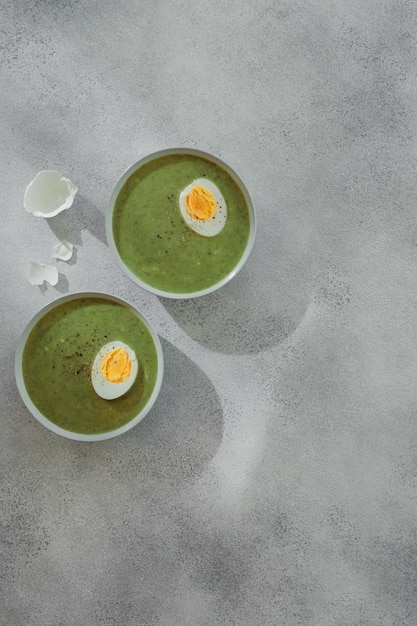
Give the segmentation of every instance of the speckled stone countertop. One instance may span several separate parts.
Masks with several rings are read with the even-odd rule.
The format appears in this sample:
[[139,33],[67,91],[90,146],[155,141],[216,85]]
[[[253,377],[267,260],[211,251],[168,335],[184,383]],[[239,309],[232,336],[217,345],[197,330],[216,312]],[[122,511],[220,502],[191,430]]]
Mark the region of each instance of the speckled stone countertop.
[[[0,624],[6,626],[401,626],[417,624],[417,329],[416,6],[407,0],[238,0],[209,2],[146,0],[0,0],[0,173],[1,249]],[[124,169],[150,152],[177,146],[199,148],[228,162],[246,183],[257,211],[258,229],[254,250],[242,271],[218,292],[192,301],[163,300],[133,284],[115,264],[105,239],[104,216],[112,189]],[[144,421],[124,436],[98,444],[69,441],[48,431],[29,414],[16,389],[13,364],[18,337],[35,312],[64,293],[103,290],[130,301],[148,317],[161,339],[166,362],[164,383],[158,400]],[[23,211],[23,190],[41,169],[57,169],[80,188],[72,208],[48,221]],[[75,244],[74,260],[60,264],[58,285],[31,286],[25,278],[31,259],[49,264],[51,247],[64,238]]]

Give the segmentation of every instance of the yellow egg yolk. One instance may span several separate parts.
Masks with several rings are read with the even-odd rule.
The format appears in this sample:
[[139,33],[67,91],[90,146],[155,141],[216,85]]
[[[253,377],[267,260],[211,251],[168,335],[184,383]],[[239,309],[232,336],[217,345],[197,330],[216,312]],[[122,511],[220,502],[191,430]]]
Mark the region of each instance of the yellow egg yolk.
[[101,365],[101,373],[106,380],[113,383],[120,383],[126,381],[130,376],[132,368],[132,363],[127,351],[122,347],[113,350],[104,356]]
[[185,207],[188,214],[191,218],[205,221],[212,217],[216,212],[216,201],[214,195],[206,188],[200,185],[194,185],[185,199]]

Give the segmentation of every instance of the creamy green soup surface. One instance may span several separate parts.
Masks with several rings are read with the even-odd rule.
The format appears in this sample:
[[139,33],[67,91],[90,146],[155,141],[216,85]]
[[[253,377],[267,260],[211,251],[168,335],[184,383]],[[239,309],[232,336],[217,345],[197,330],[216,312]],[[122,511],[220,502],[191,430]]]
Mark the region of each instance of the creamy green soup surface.
[[[137,415],[147,402],[155,386],[158,368],[156,348],[152,337],[144,323],[129,307],[109,299],[94,297],[82,297],[62,303],[45,314],[36,324],[30,333],[24,348],[22,366],[25,387],[32,401],[45,417],[63,429],[84,434],[96,434],[113,430],[125,424]],[[114,340],[122,341],[133,349],[139,362],[139,371],[133,386],[125,395],[114,400],[104,400],[95,393],[91,380],[91,367],[95,357],[101,347]]]
[[[115,203],[112,226],[115,245],[122,260],[132,273],[145,283],[159,290],[175,293],[191,293],[206,289],[217,283],[233,271],[243,254],[248,242],[250,227],[250,216],[246,200],[236,182],[225,170],[215,163],[202,157],[188,154],[174,154],[156,158],[142,166],[129,177],[121,189]],[[196,233],[187,226],[182,217],[179,207],[179,195],[194,179],[206,178],[212,181],[222,193],[227,205],[227,219],[223,231],[212,237],[206,237]]]

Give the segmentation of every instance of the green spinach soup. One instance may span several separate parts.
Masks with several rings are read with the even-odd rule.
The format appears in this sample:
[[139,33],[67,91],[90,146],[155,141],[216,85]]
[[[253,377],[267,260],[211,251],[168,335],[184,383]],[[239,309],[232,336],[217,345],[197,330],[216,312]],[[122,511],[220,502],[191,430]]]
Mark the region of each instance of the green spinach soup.
[[[22,366],[23,377],[26,389],[33,403],[46,418],[61,428],[81,434],[94,434],[107,432],[120,427],[134,418],[147,403],[155,386],[158,368],[157,354],[153,338],[143,321],[127,305],[108,299],[89,296],[63,302],[47,312],[35,325],[28,336],[23,353]],[[92,364],[101,347],[112,341],[122,341],[135,352],[138,363],[138,373],[132,386],[126,394],[114,400],[106,400],[98,396],[93,389],[91,378]]]
[[[122,187],[115,201],[112,220],[112,229],[115,245],[123,262],[138,279],[155,289],[173,293],[192,293],[207,289],[216,284],[231,273],[245,252],[250,232],[250,215],[246,200],[239,186],[229,173],[214,162],[200,156],[184,153],[178,153],[158,157],[144,164],[131,174]],[[204,236],[193,231],[185,222],[180,212],[180,193],[197,178],[212,182],[220,191],[227,206],[227,219],[221,231],[214,236]]]

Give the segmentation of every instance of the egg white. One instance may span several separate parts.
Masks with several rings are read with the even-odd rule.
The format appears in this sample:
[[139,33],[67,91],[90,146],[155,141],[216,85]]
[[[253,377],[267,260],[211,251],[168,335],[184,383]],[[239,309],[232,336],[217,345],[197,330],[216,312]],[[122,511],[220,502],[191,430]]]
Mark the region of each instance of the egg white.
[[[200,235],[207,237],[211,237],[216,235],[224,228],[227,217],[227,207],[223,196],[217,186],[211,181],[206,178],[194,179],[185,189],[181,191],[179,199],[179,205],[182,216],[186,223],[192,230]],[[216,203],[216,213],[210,218],[206,220],[193,219],[187,212],[185,205],[185,199],[195,185],[200,185],[210,191],[214,196]]]
[[[92,366],[91,375],[91,379],[94,390],[100,397],[106,400],[112,400],[118,398],[126,393],[132,386],[136,378],[138,371],[138,362],[134,351],[127,345],[119,341],[113,341],[102,346],[95,358]],[[132,368],[130,376],[126,381],[117,383],[110,382],[102,375],[101,370],[102,362],[106,355],[118,348],[124,348],[127,352],[132,363]]]

